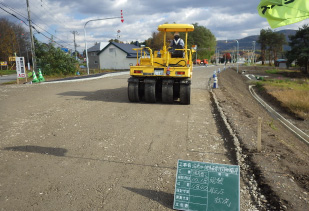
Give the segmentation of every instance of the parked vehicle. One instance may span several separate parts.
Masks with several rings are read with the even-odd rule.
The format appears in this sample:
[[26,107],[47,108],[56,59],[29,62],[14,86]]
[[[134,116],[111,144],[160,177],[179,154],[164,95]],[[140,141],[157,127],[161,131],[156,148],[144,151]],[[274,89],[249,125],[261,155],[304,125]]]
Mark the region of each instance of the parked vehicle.
[[201,65],[208,65],[208,59],[202,59],[201,61]]
[[279,67],[280,63],[287,63],[287,60],[285,59],[277,59],[274,63],[276,67]]
[[194,60],[193,64],[200,65],[201,64],[201,60],[199,59],[195,59],[197,60]]

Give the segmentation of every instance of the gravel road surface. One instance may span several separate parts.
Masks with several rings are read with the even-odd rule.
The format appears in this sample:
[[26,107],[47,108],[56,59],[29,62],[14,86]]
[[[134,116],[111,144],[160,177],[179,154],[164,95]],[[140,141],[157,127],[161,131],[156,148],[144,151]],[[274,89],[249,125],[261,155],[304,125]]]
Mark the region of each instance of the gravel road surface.
[[[177,160],[179,159],[227,164],[235,164],[233,151],[223,133],[216,123],[216,116],[213,111],[210,93],[207,89],[207,83],[215,68],[194,68],[191,105],[130,103],[127,97],[127,84],[128,74],[119,76],[91,80],[66,83],[47,83],[27,85],[9,85],[0,87],[0,132],[1,136],[0,147],[0,210],[172,210]],[[245,184],[241,180],[241,210],[253,210],[254,206]]]

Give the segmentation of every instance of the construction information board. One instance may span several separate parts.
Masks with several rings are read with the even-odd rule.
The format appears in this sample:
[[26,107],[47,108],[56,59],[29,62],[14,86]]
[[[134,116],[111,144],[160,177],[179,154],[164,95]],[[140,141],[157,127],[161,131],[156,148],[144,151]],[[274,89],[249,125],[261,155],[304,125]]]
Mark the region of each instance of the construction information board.
[[240,173],[239,166],[235,165],[231,165],[208,163],[192,161],[178,160],[173,208],[178,210],[203,211],[240,211]]
[[16,57],[16,64],[17,78],[26,78],[25,68],[24,57]]

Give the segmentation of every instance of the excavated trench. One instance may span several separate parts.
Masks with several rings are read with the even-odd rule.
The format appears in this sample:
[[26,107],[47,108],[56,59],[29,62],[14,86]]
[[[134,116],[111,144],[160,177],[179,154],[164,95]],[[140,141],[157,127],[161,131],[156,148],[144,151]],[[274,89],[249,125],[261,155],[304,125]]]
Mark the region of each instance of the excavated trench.
[[[241,139],[235,132],[224,113],[217,100],[215,95],[210,88],[212,86],[208,86],[211,94],[211,101],[214,114],[216,118],[216,123],[219,131],[222,137],[225,141],[225,146],[228,152],[228,157],[235,165],[239,165],[241,170],[241,177],[247,187],[249,193],[253,203],[257,210],[283,210],[281,206],[280,201],[278,196],[265,181],[262,175],[261,171],[250,155],[249,150],[242,143]],[[210,77],[209,85],[212,79]]]

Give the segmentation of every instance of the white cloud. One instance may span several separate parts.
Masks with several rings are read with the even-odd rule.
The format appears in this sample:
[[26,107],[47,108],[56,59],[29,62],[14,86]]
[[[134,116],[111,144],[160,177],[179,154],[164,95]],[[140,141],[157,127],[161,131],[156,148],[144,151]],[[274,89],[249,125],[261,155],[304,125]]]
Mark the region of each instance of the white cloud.
[[[79,46],[77,50],[82,51],[84,48],[84,24],[89,20],[101,18],[120,17],[120,10],[123,9],[124,19],[124,23],[117,19],[91,22],[86,26],[88,47],[95,42],[107,41],[116,38],[117,30],[120,30],[120,40],[127,42],[138,40],[143,41],[149,38],[153,32],[157,30],[158,25],[168,22],[187,23],[197,23],[211,30],[214,35],[219,39],[239,39],[251,35],[257,35],[262,28],[269,28],[267,21],[259,16],[256,9],[259,1],[238,0],[236,4],[234,0],[218,0],[214,1],[186,0],[155,0],[150,1],[140,0],[77,0],[73,1],[61,0],[29,0],[31,9],[31,16],[38,30],[48,36],[54,35],[54,39],[58,42],[70,48],[73,48],[73,36],[72,31],[78,31],[79,33],[76,37],[76,41]],[[25,2],[22,3],[18,0],[0,0],[1,3],[6,5],[14,10],[8,10],[15,14],[20,13],[27,17],[27,12]],[[304,24],[309,24],[308,19],[302,22],[279,28],[276,30],[287,29],[297,29]],[[0,15],[18,23],[17,19],[1,10]],[[43,41],[47,41],[43,36],[35,35]],[[3,4],[1,7],[6,8]]]

